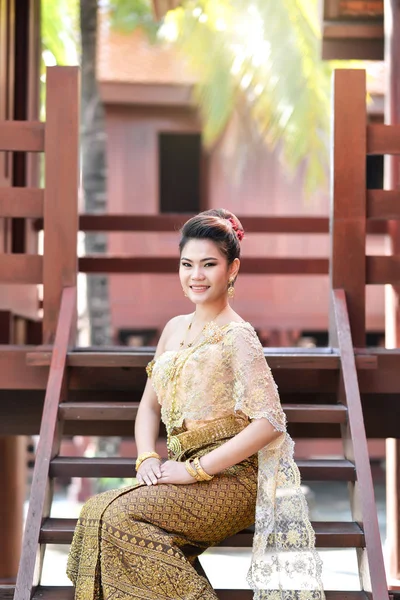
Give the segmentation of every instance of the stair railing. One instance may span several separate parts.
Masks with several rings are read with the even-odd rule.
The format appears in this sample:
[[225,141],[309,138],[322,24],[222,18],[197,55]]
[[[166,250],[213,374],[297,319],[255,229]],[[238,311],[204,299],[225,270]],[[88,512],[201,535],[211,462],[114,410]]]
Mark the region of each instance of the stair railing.
[[69,287],[63,289],[60,309],[47,384],[39,439],[31,488],[31,492],[28,511],[23,539],[22,553],[17,577],[14,600],[30,600],[33,592],[40,582],[43,565],[45,546],[39,544],[41,526],[43,519],[49,516],[52,501],[53,489],[53,484],[49,477],[49,468],[50,462],[59,452],[62,433],[58,418],[58,411],[60,402],[65,401],[68,388],[67,355],[70,345],[71,335],[76,324],[76,287]]
[[361,588],[371,597],[375,600],[388,600],[388,591],[376,507],[363,414],[348,311],[345,290],[337,289],[332,292],[335,332],[340,353],[341,368],[338,401],[347,406],[348,412],[348,421],[341,426],[345,458],[355,463],[357,478],[355,482],[349,482],[350,501],[353,520],[357,522],[364,531],[365,541],[365,548],[357,548],[357,555]]

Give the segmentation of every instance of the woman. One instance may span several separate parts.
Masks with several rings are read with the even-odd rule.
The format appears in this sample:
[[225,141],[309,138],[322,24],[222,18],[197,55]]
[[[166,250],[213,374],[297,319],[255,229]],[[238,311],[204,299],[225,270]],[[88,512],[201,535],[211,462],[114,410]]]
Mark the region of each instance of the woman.
[[[148,378],[135,422],[135,435],[138,452],[136,486],[103,493],[89,500],[82,509],[68,560],[68,575],[75,585],[77,599],[215,600],[217,596],[206,579],[194,567],[194,561],[203,551],[256,522],[252,560],[248,580],[257,600],[320,600],[324,598],[321,581],[321,563],[314,547],[314,533],[309,522],[306,503],[300,489],[299,472],[293,460],[293,443],[288,434],[276,386],[254,329],[229,306],[240,265],[240,245],[244,232],[239,220],[227,210],[216,209],[201,213],[187,222],[181,230],[179,275],[184,294],[196,305],[194,313],[170,319],[162,332],[154,358],[147,366]],[[155,450],[161,416],[166,427],[169,460],[163,463]]]

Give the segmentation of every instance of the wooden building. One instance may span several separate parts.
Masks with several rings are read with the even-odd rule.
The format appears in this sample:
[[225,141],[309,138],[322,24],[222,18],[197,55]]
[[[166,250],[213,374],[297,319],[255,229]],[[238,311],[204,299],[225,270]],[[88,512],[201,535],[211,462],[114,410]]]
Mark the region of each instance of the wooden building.
[[[179,214],[223,206],[242,216],[310,217],[309,228],[294,234],[281,225],[265,234],[249,232],[242,245],[244,257],[292,258],[296,256],[326,258],[330,255],[328,230],[329,198],[328,186],[310,198],[305,198],[302,169],[293,175],[282,165],[276,153],[261,145],[252,151],[240,173],[240,154],[233,149],[238,143],[238,125],[233,118],[217,145],[208,152],[202,147],[200,122],[192,100],[193,76],[170,48],[151,45],[139,30],[130,35],[116,33],[103,19],[99,33],[98,79],[106,116],[108,176],[108,211],[113,214],[160,215],[167,213],[176,213],[176,224],[183,224],[185,217]],[[301,336],[311,337],[321,345],[327,344],[329,292],[328,271],[324,274],[282,276],[271,273],[268,277],[240,274],[236,287],[235,308],[254,324],[266,346],[295,345]],[[191,307],[183,296],[176,276],[168,274],[140,273],[128,277],[124,275],[110,275],[111,318],[116,343],[139,345],[154,343],[164,323],[177,312],[189,312]],[[142,233],[132,235],[117,233],[109,234],[109,253],[117,255],[134,255],[149,258],[161,255],[177,259],[178,233]],[[374,287],[367,294],[367,326],[371,342],[376,345],[384,337],[384,287]],[[368,237],[370,252],[384,253],[384,237],[379,229]],[[370,107],[372,120],[378,119],[375,101]],[[160,303],[154,289],[162,289],[164,301]],[[325,226],[316,225],[318,218],[325,219]]]

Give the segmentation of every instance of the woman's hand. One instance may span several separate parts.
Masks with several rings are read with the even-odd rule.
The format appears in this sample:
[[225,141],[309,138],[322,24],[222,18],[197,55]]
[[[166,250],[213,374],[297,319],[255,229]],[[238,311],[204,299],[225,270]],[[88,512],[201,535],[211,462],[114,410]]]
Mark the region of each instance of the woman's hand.
[[187,471],[183,462],[171,461],[167,461],[161,465],[161,476],[158,480],[158,483],[173,484],[178,484],[178,485],[195,483],[196,479],[190,475]]
[[161,477],[161,463],[160,459],[154,458],[149,458],[144,460],[138,469],[136,477],[139,482],[147,484],[148,486],[152,485],[156,485],[158,481]]

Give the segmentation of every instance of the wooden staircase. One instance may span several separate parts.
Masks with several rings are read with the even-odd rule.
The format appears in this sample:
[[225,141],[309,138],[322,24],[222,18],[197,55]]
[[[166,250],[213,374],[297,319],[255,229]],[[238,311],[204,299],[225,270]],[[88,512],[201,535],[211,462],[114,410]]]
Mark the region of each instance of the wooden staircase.
[[[66,208],[62,202],[52,209],[49,193],[44,206],[25,204],[29,216],[44,218],[45,230],[50,232],[43,257],[0,260],[0,267],[5,265],[6,280],[11,281],[12,269],[19,268],[19,282],[44,282],[44,346],[0,349],[0,366],[7,363],[9,370],[8,380],[0,371],[0,382],[5,381],[4,389],[15,391],[19,399],[18,411],[28,405],[38,391],[45,390],[38,446],[19,571],[16,586],[0,586],[0,598],[66,600],[73,597],[73,588],[41,586],[41,575],[46,544],[70,544],[76,520],[50,518],[54,479],[60,477],[134,477],[134,457],[75,458],[59,456],[62,435],[133,436],[133,425],[146,377],[144,367],[153,355],[153,349],[132,350],[75,348],[73,343],[76,324],[76,235],[78,227],[77,208]],[[361,260],[361,249],[367,228],[364,214],[364,229],[358,227],[357,252],[350,255],[345,229],[354,217],[346,220],[346,205],[335,198],[335,210],[331,216],[333,247],[331,262],[331,346],[320,350],[268,349],[265,354],[277,382],[293,437],[335,435],[343,439],[343,459],[297,460],[304,481],[346,481],[349,487],[352,522],[313,522],[318,548],[356,548],[360,577],[360,591],[326,591],[326,600],[387,600],[388,596],[365,431],[362,401],[371,394],[379,401],[392,395],[400,364],[400,354],[364,348],[365,308],[361,299],[367,282],[400,282],[392,256],[385,261],[365,260],[365,243],[362,255],[364,269],[353,271],[355,257]],[[337,74],[336,89],[336,111],[359,111],[360,95],[365,105],[365,94],[358,75],[348,71]],[[252,529],[241,532],[223,543],[224,547],[250,547],[252,542]],[[250,590],[216,590],[222,600],[247,600],[253,596]],[[311,266],[301,263],[305,274],[326,267],[310,258]],[[75,228],[74,235],[64,238],[65,244],[59,247],[60,230]],[[347,131],[352,143],[352,129],[339,119],[335,131]],[[49,185],[56,195],[56,178],[48,172]],[[377,201],[371,198],[375,217],[382,218]],[[346,89],[352,89],[357,102],[348,102]],[[290,270],[285,262],[285,273],[299,273],[297,262]],[[268,263],[262,263],[265,274],[272,267]],[[338,165],[337,182],[344,175]],[[175,269],[175,263],[167,264],[167,269]],[[99,270],[106,263],[100,257]],[[357,215],[357,228],[363,216]],[[57,149],[49,143],[49,147],[57,154]],[[341,108],[338,99],[343,92]],[[52,168],[57,169],[53,156]],[[53,220],[58,224],[53,231]]]

